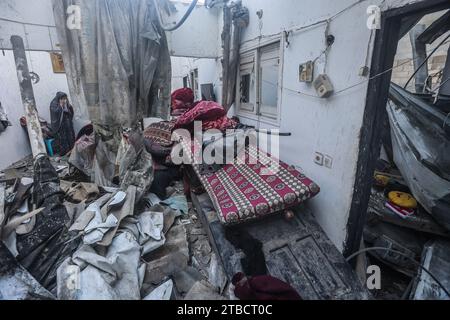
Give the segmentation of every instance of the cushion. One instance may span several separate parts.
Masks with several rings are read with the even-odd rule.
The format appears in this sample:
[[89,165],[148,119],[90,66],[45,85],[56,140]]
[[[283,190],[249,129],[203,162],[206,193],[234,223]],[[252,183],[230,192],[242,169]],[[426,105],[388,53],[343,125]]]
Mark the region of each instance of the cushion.
[[175,90],[171,95],[171,104],[172,110],[183,109],[189,109],[192,105],[194,101],[194,94],[191,88],[181,88],[181,89]]
[[173,143],[171,139],[172,133],[173,127],[174,129],[175,122],[171,121],[163,121],[154,123],[147,127],[144,131],[143,136],[144,134],[144,139],[149,141],[152,143],[156,143],[162,146],[167,147],[171,146]]
[[211,101],[200,101],[191,109],[186,112],[177,119],[175,126],[177,128],[186,127],[190,125],[195,121],[206,121],[215,120],[220,117],[223,117],[226,113],[223,107],[219,104],[215,102]]
[[[194,164],[193,167],[212,201],[221,222],[226,225],[237,224],[270,215],[299,204],[319,193],[320,187],[301,172],[253,146],[248,146],[244,149],[245,155],[245,161],[239,163],[235,160],[234,164],[226,164],[220,169],[214,173],[200,174],[198,165]],[[186,143],[182,141],[184,151],[188,147]],[[275,168],[279,170],[269,171]]]
[[204,120],[202,124],[203,128],[202,127],[203,131],[204,131],[212,129],[217,129],[223,131],[229,129],[235,129],[238,123],[234,120],[229,118],[225,115],[221,117],[214,120],[205,121]]

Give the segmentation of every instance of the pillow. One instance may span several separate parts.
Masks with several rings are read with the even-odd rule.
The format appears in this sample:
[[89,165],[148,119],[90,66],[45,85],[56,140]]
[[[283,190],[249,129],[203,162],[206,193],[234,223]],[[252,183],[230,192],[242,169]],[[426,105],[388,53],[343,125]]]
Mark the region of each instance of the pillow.
[[171,139],[172,133],[173,127],[174,129],[175,122],[171,121],[163,121],[154,123],[147,127],[144,131],[143,136],[144,134],[144,139],[149,141],[152,143],[156,143],[162,146],[167,147],[171,146],[173,143]]
[[176,128],[186,127],[190,125],[195,121],[208,121],[215,120],[220,117],[222,117],[227,114],[223,107],[219,104],[215,102],[211,101],[200,101],[191,109],[186,112],[178,118],[176,122],[175,127]]
[[189,109],[192,105],[194,101],[194,94],[191,88],[181,88],[181,89],[175,90],[171,95],[171,104],[172,110],[183,109]]
[[202,126],[204,131],[211,129],[217,129],[221,131],[224,131],[228,129],[235,129],[238,123],[234,120],[229,118],[225,115],[221,117],[214,120],[204,121],[203,120]]

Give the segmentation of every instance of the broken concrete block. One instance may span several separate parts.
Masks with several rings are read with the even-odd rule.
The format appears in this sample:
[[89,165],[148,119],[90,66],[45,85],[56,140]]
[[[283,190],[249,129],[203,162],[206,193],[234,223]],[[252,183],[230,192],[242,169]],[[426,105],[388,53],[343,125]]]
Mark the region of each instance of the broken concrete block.
[[173,286],[173,282],[174,281],[170,280],[161,285],[155,289],[148,295],[142,300],[170,300],[171,296],[172,296]]
[[202,280],[204,280],[204,278],[198,271],[198,270],[192,267],[187,267],[186,269],[178,271],[179,272],[174,273],[173,278],[177,291],[182,294],[185,294],[190,291],[190,290],[194,285],[196,283]]
[[212,253],[211,258],[210,264],[208,270],[208,277],[209,283],[221,293],[223,292],[227,284],[228,280],[221,264],[217,257],[214,253]]
[[166,236],[166,242],[163,246],[151,253],[144,256],[144,260],[147,261],[147,265],[146,274],[144,282],[149,283],[157,283],[166,276],[172,275],[177,272],[186,268],[189,260],[189,253],[186,230],[182,224],[171,228]]
[[194,284],[194,285],[184,298],[184,300],[226,300],[224,296],[219,295],[206,281],[201,281]]

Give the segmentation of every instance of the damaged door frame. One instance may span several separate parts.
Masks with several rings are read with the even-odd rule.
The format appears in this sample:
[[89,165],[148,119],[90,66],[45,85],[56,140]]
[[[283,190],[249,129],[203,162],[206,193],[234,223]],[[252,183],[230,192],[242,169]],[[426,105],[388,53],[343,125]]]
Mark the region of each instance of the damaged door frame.
[[[418,3],[410,4],[403,7],[389,10],[382,13],[381,18],[381,29],[377,30],[375,38],[368,91],[366,98],[366,103],[360,135],[359,150],[354,188],[347,226],[347,235],[344,245],[343,255],[347,256],[359,250],[362,238],[364,226],[366,222],[368,205],[376,162],[379,156],[381,147],[381,132],[383,128],[383,121],[387,116],[386,107],[393,65],[399,39],[400,28],[403,18],[418,14],[427,14],[450,8],[449,0],[428,0]],[[383,75],[373,78],[376,74]]]

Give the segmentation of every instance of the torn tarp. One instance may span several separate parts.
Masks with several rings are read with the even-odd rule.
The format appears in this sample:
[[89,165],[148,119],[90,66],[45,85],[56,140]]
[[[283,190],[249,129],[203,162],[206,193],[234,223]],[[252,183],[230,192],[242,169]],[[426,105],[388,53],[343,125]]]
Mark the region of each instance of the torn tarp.
[[17,249],[18,253],[17,260],[47,289],[53,293],[56,288],[56,271],[58,267],[67,256],[71,255],[78,245],[77,241],[67,242],[73,236],[66,228],[69,218],[67,211],[63,204],[64,193],[61,189],[58,174],[46,156],[41,156],[36,158],[34,168],[33,195],[33,203],[36,208],[43,208],[43,210],[36,215],[36,221],[33,229],[29,232],[25,234],[17,235]]
[[102,248],[86,244],[82,246],[58,268],[58,299],[75,299],[79,300],[90,299],[129,299],[136,300],[141,299],[141,288],[144,281],[147,266],[142,259],[143,255],[153,252],[165,244],[166,239],[163,232],[164,222],[163,212],[150,211],[141,213],[135,217],[129,216],[124,219],[119,230],[107,247]]
[[387,105],[387,110],[390,123],[393,149],[395,162],[412,193],[421,205],[444,227],[450,230],[450,151],[450,139],[442,125],[437,118],[424,113],[424,105],[419,105],[409,98],[410,94],[397,86],[392,86],[390,95],[394,102]]
[[[133,127],[144,117],[152,116],[166,119],[168,115],[171,78],[171,66],[166,37],[158,22],[154,0],[125,1],[119,0],[76,0],[53,0],[55,22],[63,55],[71,97],[78,114],[85,118],[89,115],[93,123],[111,126],[120,126]],[[67,27],[66,13],[69,6],[75,5],[81,10],[81,31],[75,24],[72,29]]]

